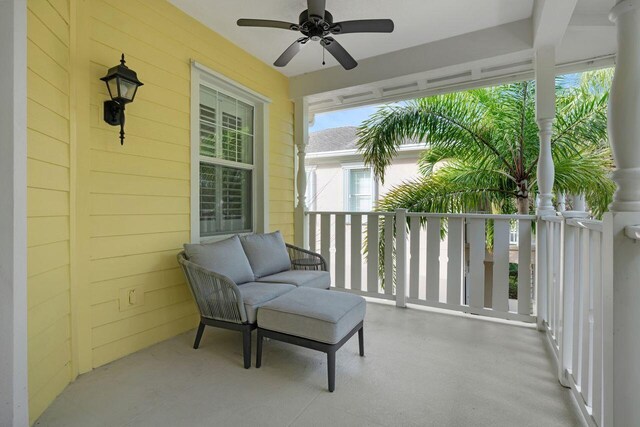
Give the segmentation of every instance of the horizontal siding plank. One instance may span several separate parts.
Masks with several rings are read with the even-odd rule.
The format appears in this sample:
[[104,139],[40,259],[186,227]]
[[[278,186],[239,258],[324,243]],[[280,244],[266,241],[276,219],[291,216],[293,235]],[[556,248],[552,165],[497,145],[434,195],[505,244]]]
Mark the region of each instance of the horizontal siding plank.
[[[188,146],[160,141],[134,135],[127,133],[126,138],[127,145],[125,153],[122,146],[114,140],[114,135],[111,129],[94,129],[92,133],[91,147],[94,152],[111,153],[129,157],[136,160],[138,167],[144,169],[148,160],[156,159],[161,160],[167,160],[178,163],[190,164],[190,150]],[[101,167],[97,163],[95,167]]]
[[28,218],[27,223],[27,243],[28,247],[32,247],[47,244],[58,242],[69,239],[69,217],[65,216],[58,217],[40,217]]
[[132,317],[162,309],[175,304],[187,301],[192,301],[192,297],[190,292],[186,285],[180,285],[150,292],[145,292],[143,304],[137,307],[120,311],[118,301],[112,301],[92,306],[91,309],[91,323],[94,328],[105,325]]
[[91,209],[90,211],[92,215],[147,214],[188,214],[190,210],[188,197],[141,196],[112,194],[93,194],[91,197]]
[[27,10],[27,26],[28,30],[27,35],[29,40],[40,47],[50,57],[59,65],[67,70],[69,66],[69,50],[60,39],[54,36],[52,32],[44,24],[39,17],[34,14],[31,10]]
[[60,267],[29,278],[28,283],[28,309],[34,308],[39,305],[43,304],[65,292],[68,292],[70,288],[70,268],[68,264],[65,264]]
[[69,121],[57,113],[30,99],[27,99],[27,118],[28,128],[32,129],[56,139],[60,141],[69,143]]
[[37,74],[31,70],[27,70],[27,94],[28,98],[34,100],[40,104],[62,116],[67,119],[69,118],[69,96],[57,88],[61,84],[55,85],[48,80],[49,76],[42,76]]
[[27,154],[28,158],[47,162],[68,168],[70,164],[69,155],[69,144],[55,139],[49,136],[29,128],[27,131]]
[[41,21],[42,25],[49,31],[63,44],[66,49],[69,45],[69,25],[50,3],[45,0],[40,0],[38,1],[30,1],[28,4],[28,10]]
[[158,252],[172,250],[179,252],[183,244],[189,241],[191,234],[187,231],[180,231],[182,232],[161,233],[142,235],[103,237],[92,238],[90,243],[92,259],[99,259]]
[[119,298],[119,290],[142,285],[144,292],[149,292],[185,284],[185,279],[184,274],[181,268],[177,267],[173,269],[158,271],[104,281],[91,284],[91,305],[95,305],[111,301],[117,301]]
[[144,332],[153,329],[157,325],[181,319],[187,316],[197,315],[197,311],[194,301],[188,300],[183,302],[166,307],[160,310],[156,310],[144,313],[118,321],[107,324],[93,329],[92,344],[95,347],[99,347],[126,337]]
[[118,341],[93,349],[93,366],[98,367],[129,354],[140,350],[151,345],[192,329],[197,326],[198,316],[194,314],[181,319],[171,321],[167,323],[159,325],[152,329],[141,333],[126,337]]
[[152,177],[177,179],[184,180],[189,180],[190,176],[190,167],[188,163],[183,163],[175,161],[163,160],[134,155],[127,153],[108,152],[92,150],[91,155],[91,167],[93,171],[106,172]]
[[63,369],[56,373],[55,376],[50,379],[43,388],[36,393],[30,393],[29,402],[29,410],[30,424],[34,424],[37,419],[51,403],[64,389],[71,380],[71,370],[69,366],[65,369]]
[[28,353],[29,363],[41,363],[46,362],[47,355],[51,353],[57,347],[62,343],[69,340],[71,336],[70,327],[70,316],[62,316],[47,327],[38,334],[28,340]]
[[[69,94],[69,89],[70,85],[68,68],[62,66],[56,62],[40,47],[32,41],[28,39],[27,44],[27,68],[36,74],[45,78],[52,85],[65,94]],[[28,86],[27,91],[31,90]]]
[[92,192],[98,194],[112,194],[127,195],[150,196],[176,196],[189,197],[190,193],[190,188],[189,181],[154,177],[150,177],[102,172],[91,172],[90,176]]
[[27,213],[28,217],[48,216],[62,216],[69,215],[69,193],[65,191],[58,191],[35,188],[27,188]]
[[51,325],[61,318],[65,317],[68,319],[70,313],[69,300],[69,293],[63,293],[54,298],[50,299],[47,304],[43,304],[38,306],[34,309],[28,311],[28,339],[30,340],[34,339]]
[[91,237],[119,236],[148,234],[153,233],[163,233],[181,231],[190,232],[190,218],[188,214],[181,214],[179,215],[129,215],[107,216],[91,216]]
[[70,185],[69,168],[33,159],[27,159],[27,184],[29,187],[62,191],[69,191]]
[[28,277],[35,276],[60,267],[69,264],[69,240],[48,244],[32,247],[27,249],[28,263],[27,267]]
[[28,381],[29,393],[36,394],[47,385],[46,384],[62,370],[68,371],[71,361],[70,339],[59,343],[51,352],[46,355],[46,359],[36,363],[29,363],[28,368],[29,372]]
[[134,255],[117,258],[110,258],[92,261],[90,267],[90,282],[97,282],[157,271],[172,269],[178,266],[176,256],[178,251],[173,250],[169,251],[149,254]]

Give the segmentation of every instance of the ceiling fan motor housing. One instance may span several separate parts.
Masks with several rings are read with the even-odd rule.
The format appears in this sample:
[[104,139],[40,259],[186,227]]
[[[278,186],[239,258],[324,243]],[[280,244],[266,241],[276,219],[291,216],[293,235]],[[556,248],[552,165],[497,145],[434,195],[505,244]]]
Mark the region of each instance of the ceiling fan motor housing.
[[299,15],[299,31],[312,40],[316,42],[331,33],[331,27],[333,24],[333,17],[331,13],[325,10],[325,14],[324,18],[319,16],[309,15],[307,9]]

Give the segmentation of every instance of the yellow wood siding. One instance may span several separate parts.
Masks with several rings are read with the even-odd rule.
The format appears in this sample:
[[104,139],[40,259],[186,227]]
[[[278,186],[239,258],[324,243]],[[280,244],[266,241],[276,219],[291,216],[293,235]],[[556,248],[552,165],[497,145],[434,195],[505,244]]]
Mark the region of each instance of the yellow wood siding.
[[[28,0],[28,135],[29,353],[31,416],[33,422],[74,376],[192,328],[197,324],[197,312],[175,257],[190,235],[190,121],[191,64],[192,59],[273,100],[269,108],[269,171],[270,229],[280,229],[288,241],[293,241],[294,176],[293,106],[288,97],[288,79],[163,0]],[[109,126],[102,120],[103,102],[109,98],[101,78],[123,53],[144,84],[133,103],[127,106],[126,137],[124,146],[119,145],[118,128]],[[120,290],[141,286],[144,291],[144,305],[126,310],[119,309]]]
[[45,0],[28,1],[28,68],[27,73],[28,95],[28,162],[28,333],[29,396],[31,420],[35,419],[63,389],[72,378],[71,364],[70,291],[70,188],[69,55],[69,18],[67,1],[51,3]]

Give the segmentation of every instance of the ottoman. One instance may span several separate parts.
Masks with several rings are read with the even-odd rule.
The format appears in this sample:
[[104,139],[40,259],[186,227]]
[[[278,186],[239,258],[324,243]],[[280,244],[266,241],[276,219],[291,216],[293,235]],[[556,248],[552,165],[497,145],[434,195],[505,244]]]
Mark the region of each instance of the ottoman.
[[363,324],[366,308],[365,299],[356,295],[340,292],[308,288],[297,288],[260,306],[257,315],[257,344],[256,369],[261,367],[263,337],[321,351],[327,354],[328,374],[328,388],[331,393],[335,388],[335,354],[357,331],[359,336],[359,348],[360,356],[364,356]]

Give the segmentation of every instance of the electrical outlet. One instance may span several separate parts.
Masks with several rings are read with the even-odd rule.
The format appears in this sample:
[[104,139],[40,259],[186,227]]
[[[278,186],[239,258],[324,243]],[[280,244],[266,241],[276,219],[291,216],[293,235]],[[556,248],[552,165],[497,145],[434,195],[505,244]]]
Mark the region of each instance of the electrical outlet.
[[120,311],[122,311],[138,307],[144,304],[144,286],[137,286],[135,287],[127,288],[123,288],[119,290],[119,307]]

